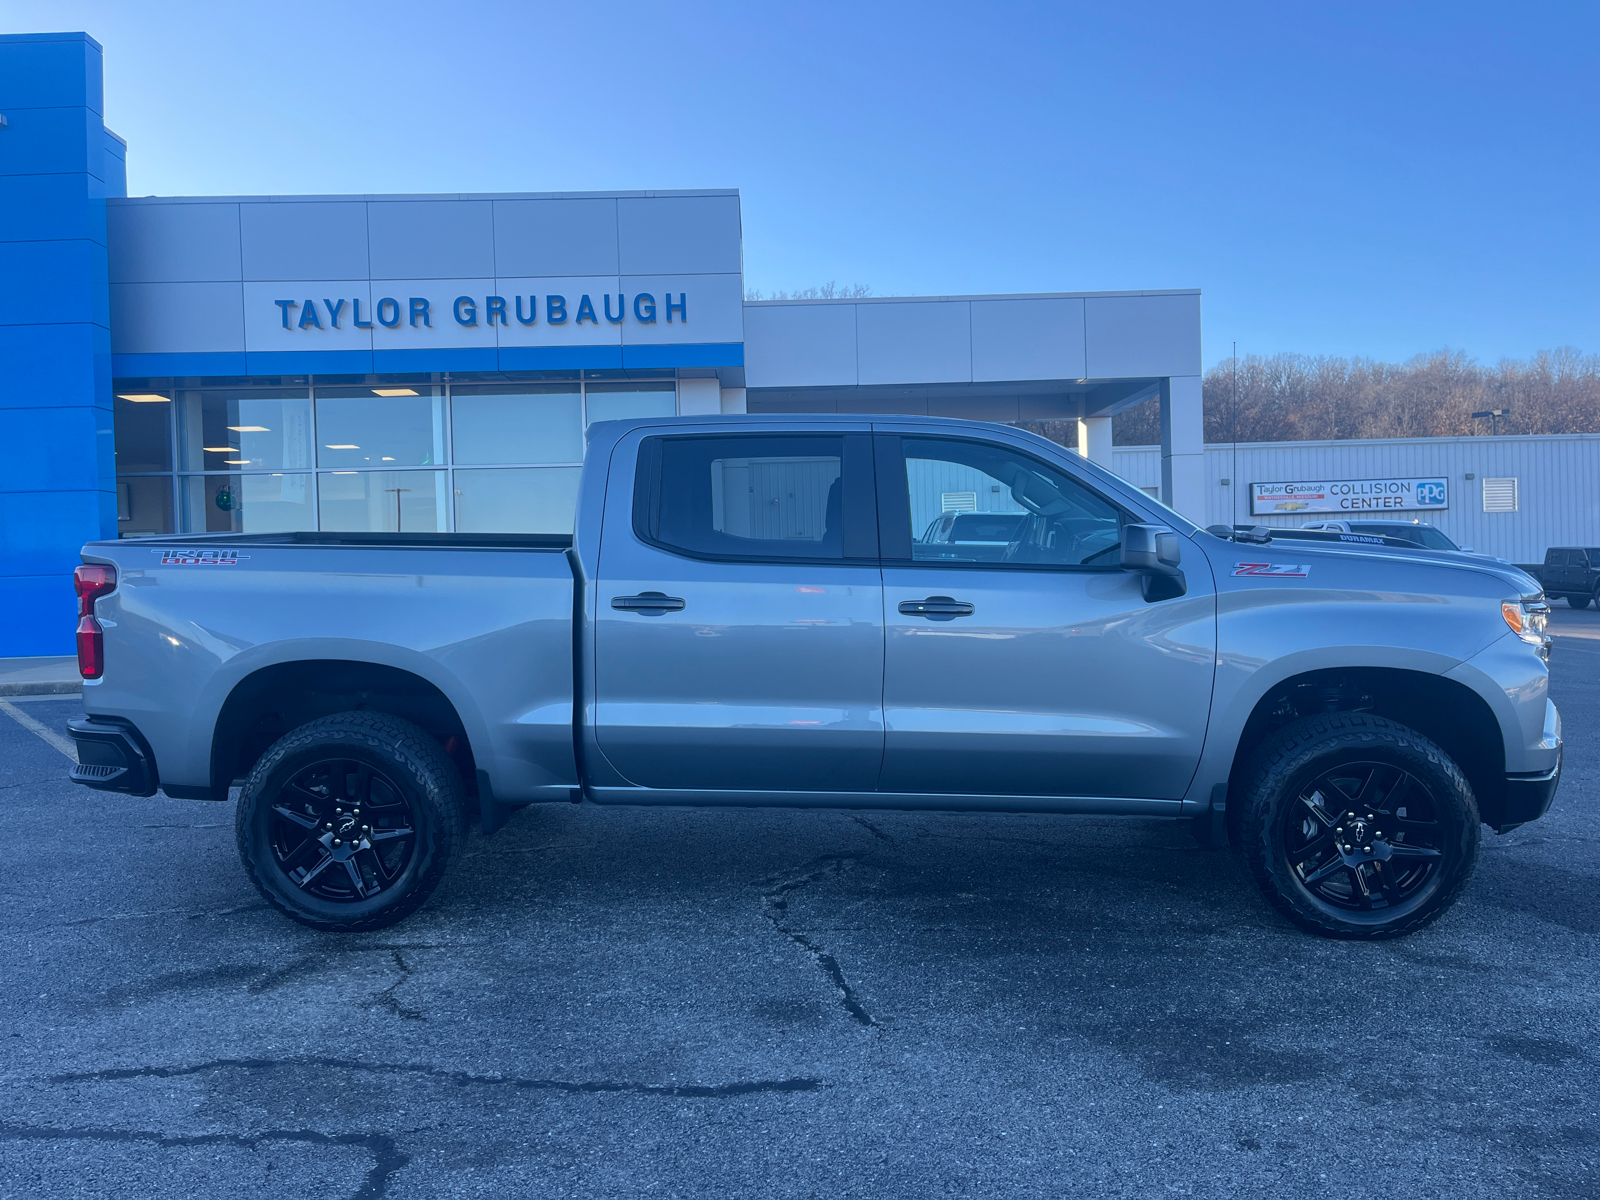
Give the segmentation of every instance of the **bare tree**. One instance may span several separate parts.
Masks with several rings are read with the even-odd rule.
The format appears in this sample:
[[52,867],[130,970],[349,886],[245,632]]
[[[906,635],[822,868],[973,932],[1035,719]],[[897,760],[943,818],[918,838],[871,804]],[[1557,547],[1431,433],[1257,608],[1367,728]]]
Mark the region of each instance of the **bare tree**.
[[870,296],[872,292],[870,286],[861,283],[844,285],[831,280],[825,284],[789,291],[777,290],[765,293],[758,289],[747,289],[745,300],[750,301],[769,301],[823,299],[852,299]]
[[[1365,359],[1287,354],[1245,357],[1238,362],[1236,413],[1233,362],[1225,359],[1205,375],[1203,386],[1206,442],[1285,441],[1476,435],[1489,434],[1489,423],[1471,418],[1472,412],[1501,407],[1510,411],[1500,430],[1513,433],[1600,433],[1600,357],[1564,347],[1522,360],[1505,359],[1487,368],[1461,351],[1442,350],[1418,356],[1401,365]],[[1154,399],[1114,418],[1114,442],[1122,446],[1159,442],[1159,405]]]

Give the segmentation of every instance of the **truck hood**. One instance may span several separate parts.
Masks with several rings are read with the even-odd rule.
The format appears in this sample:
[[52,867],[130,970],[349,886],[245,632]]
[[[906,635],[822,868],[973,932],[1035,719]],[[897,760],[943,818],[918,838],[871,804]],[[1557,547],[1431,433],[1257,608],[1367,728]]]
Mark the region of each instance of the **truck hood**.
[[[1516,595],[1530,601],[1543,596],[1542,584],[1518,567],[1484,555],[1344,543],[1328,543],[1282,539],[1265,544],[1230,542],[1203,532],[1196,537],[1210,539],[1216,545],[1211,554],[1216,562],[1231,554],[1242,560],[1256,555],[1277,560],[1295,560],[1325,565],[1328,570],[1337,572],[1341,563],[1358,564],[1367,571],[1379,566],[1390,567],[1407,578],[1407,590],[1425,590],[1415,572],[1464,572],[1496,580],[1508,596]],[[1441,592],[1450,590],[1440,574]]]

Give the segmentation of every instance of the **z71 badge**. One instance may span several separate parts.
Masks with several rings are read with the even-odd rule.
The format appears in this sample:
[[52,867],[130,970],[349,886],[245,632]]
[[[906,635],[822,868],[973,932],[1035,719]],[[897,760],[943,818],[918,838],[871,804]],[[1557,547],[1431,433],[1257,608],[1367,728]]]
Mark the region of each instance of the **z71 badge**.
[[189,566],[230,566],[245,560],[250,556],[241,556],[234,550],[189,549],[158,549],[151,552],[161,555],[160,565]]
[[1302,564],[1252,562],[1240,562],[1235,564],[1235,569],[1232,574],[1236,577],[1247,576],[1265,576],[1287,578],[1303,578],[1309,576],[1310,566]]

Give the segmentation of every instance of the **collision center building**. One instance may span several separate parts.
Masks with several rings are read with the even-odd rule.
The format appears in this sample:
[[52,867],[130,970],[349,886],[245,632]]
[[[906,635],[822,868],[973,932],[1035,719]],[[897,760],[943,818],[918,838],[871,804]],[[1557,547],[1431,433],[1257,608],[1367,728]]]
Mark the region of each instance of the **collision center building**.
[[1159,395],[1162,410],[1159,494],[1182,512],[1202,516],[1200,297],[1197,290],[762,302],[745,301],[740,199],[736,190],[472,195],[126,197],[124,141],[103,125],[101,46],[84,33],[0,35],[0,263],[0,349],[9,379],[0,418],[15,463],[0,486],[0,582],[6,610],[0,657],[70,653],[74,618],[70,577],[83,542],[122,535],[309,530],[556,532],[569,529],[588,423],[627,416],[761,412],[925,413],[994,421],[1080,420],[1080,450],[1109,468],[1111,414]]

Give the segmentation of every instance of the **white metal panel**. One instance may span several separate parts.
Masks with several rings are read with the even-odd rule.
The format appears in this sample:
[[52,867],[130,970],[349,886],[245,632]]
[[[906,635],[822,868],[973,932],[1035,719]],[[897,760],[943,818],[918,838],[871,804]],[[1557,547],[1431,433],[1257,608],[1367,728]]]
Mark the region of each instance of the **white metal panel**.
[[240,282],[191,282],[187,283],[128,283],[110,284],[111,348],[115,354],[150,353],[188,353],[241,351],[245,349]]
[[1097,379],[1201,376],[1201,349],[1200,295],[1196,294],[1092,296],[1085,299],[1086,374]]
[[747,386],[751,388],[772,387],[823,387],[854,386],[859,382],[857,368],[856,305],[812,304],[775,305],[753,304],[746,307],[744,318]]
[[1040,298],[1036,299],[978,300],[971,301],[972,372],[973,381],[1065,380],[1085,377],[1087,371],[1084,340],[1084,300],[1080,298]]
[[896,301],[890,300],[856,305],[859,383],[866,385],[972,381],[972,366],[970,301]]
[[[249,351],[331,351],[371,350],[374,330],[356,327],[353,301],[359,299],[362,320],[378,327],[373,312],[371,285],[366,279],[337,281],[251,282],[244,283],[245,322],[245,348]],[[300,326],[306,303],[314,305],[320,329],[314,325]],[[284,310],[273,302],[280,299],[293,300],[297,306],[289,310],[289,328],[284,328]],[[339,308],[338,327],[334,327],[332,309]]]
[[[497,346],[498,323],[492,327],[486,324],[486,297],[498,294],[496,281],[488,278],[432,279],[373,279],[370,286],[374,310],[384,297],[396,298],[400,306],[400,322],[395,328],[386,328],[376,322],[372,334],[374,350],[491,347]],[[462,296],[469,298],[475,306],[477,325],[464,326],[454,318],[454,302]],[[429,301],[429,325],[410,324],[409,301],[414,297]]]
[[[743,277],[738,274],[700,274],[671,276],[623,276],[620,289],[629,307],[622,329],[624,342],[628,344],[717,343],[743,341]],[[642,293],[653,295],[656,306],[656,319],[652,324],[636,321],[632,308],[635,297]],[[668,313],[666,296],[670,292],[675,303],[684,302],[687,310]]]
[[740,205],[738,196],[624,197],[617,201],[619,268],[624,274],[721,274],[742,272]]
[[376,279],[433,279],[491,277],[495,274],[493,207],[492,201],[450,199],[378,201],[367,204],[371,274]]
[[613,275],[618,274],[617,200],[610,197],[493,201],[495,269],[500,276],[515,277]]
[[[616,276],[586,276],[586,277],[499,279],[495,281],[495,293],[506,300],[507,322],[494,327],[499,346],[566,346],[621,345],[625,323],[632,320],[631,312],[621,325],[607,321],[605,303],[608,295],[614,315],[621,284]],[[554,294],[565,299],[566,321],[553,325],[548,321],[548,300]],[[599,322],[576,322],[583,295],[589,295]],[[533,311],[529,298],[537,296],[537,320],[525,326],[519,321],[517,301],[520,296],[523,316]],[[480,321],[486,320],[484,298],[477,298]]]
[[239,205],[245,280],[366,279],[369,273],[367,246],[367,204],[359,199],[348,201],[266,202]]
[[203,282],[238,281],[241,277],[239,204],[139,204],[127,205],[107,204],[107,235],[110,283]]
[[[1550,546],[1600,545],[1600,435],[1551,435],[1288,443],[1209,445],[1205,453],[1206,523],[1255,523],[1278,527],[1297,527],[1337,517],[1333,514],[1250,516],[1247,486],[1253,482],[1344,480],[1437,475],[1449,479],[1449,506],[1446,510],[1395,514],[1390,519],[1420,519],[1442,530],[1459,544],[1516,562],[1539,563]],[[1116,472],[1142,487],[1159,478],[1159,450],[1151,447],[1118,447],[1113,454]],[[1484,512],[1482,487],[1485,478],[1517,478],[1519,508],[1513,512]]]

